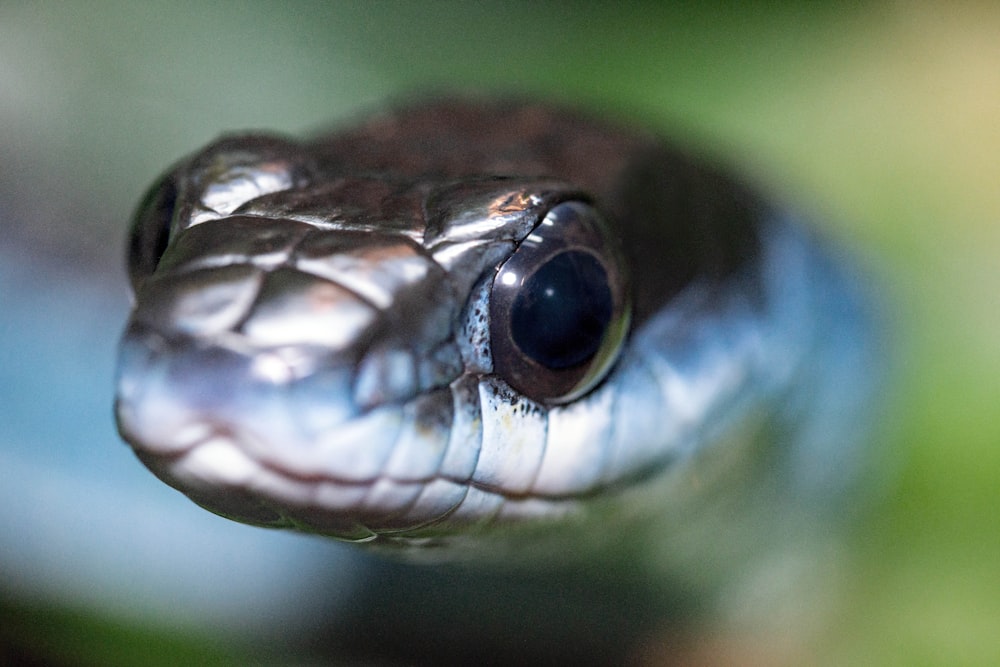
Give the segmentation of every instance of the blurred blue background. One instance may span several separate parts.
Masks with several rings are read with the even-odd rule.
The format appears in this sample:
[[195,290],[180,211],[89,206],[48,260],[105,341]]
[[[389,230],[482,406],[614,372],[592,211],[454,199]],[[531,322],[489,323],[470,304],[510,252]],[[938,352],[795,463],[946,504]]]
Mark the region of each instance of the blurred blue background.
[[780,196],[804,207],[874,266],[892,310],[901,389],[890,402],[898,434],[889,445],[897,471],[868,520],[853,533],[848,609],[815,642],[814,657],[821,664],[1000,664],[1000,344],[1000,8],[990,3],[771,3],[765,9],[662,3],[296,3],[176,2],[4,3],[0,6],[0,590],[4,651],[61,664],[174,664],[185,659],[231,663],[308,629],[352,602],[364,563],[332,543],[235,525],[210,515],[153,479],[118,440],[110,420],[114,346],[129,305],[121,248],[130,213],[141,192],[170,162],[229,129],[265,128],[298,133],[317,129],[407,92],[464,89],[526,92],[644,120],[674,139],[732,163]]

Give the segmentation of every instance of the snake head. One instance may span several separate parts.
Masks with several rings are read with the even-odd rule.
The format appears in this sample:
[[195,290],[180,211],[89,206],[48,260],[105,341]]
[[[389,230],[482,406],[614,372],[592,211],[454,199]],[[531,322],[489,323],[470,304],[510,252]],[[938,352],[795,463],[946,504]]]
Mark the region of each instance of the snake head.
[[115,410],[120,433],[151,471],[207,509],[244,523],[296,529],[415,553],[504,555],[530,544],[585,551],[583,542],[621,543],[622,536],[653,515],[674,526],[663,533],[682,543],[679,526],[716,525],[719,516],[699,522],[691,518],[755,487],[791,489],[786,506],[800,508],[805,497],[829,505],[830,492],[855,480],[874,365],[870,326],[860,288],[835,255],[786,215],[778,214],[743,186],[650,138],[541,106],[440,103],[383,115],[346,132],[305,142],[257,134],[225,137],[168,170],[143,199],[132,226],[129,266],[136,301],[122,340]]
[[385,176],[325,176],[298,143],[257,136],[225,138],[171,170],[145,198],[134,219],[129,271],[136,302],[122,342],[116,409],[119,431],[153,472],[210,510],[248,523],[301,528],[351,540],[411,540],[444,522],[459,525],[484,521],[483,505],[530,498],[545,447],[539,431],[520,424],[591,392],[609,373],[623,345],[629,322],[629,289],[617,242],[584,192],[558,181],[501,177],[399,179]]

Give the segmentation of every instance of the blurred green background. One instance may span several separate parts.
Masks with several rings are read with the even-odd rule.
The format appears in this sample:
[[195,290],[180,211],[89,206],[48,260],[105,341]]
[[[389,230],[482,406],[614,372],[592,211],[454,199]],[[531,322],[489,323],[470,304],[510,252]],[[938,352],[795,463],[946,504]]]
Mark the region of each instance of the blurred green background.
[[[897,355],[899,386],[890,402],[895,434],[889,445],[896,472],[869,519],[853,536],[858,566],[850,579],[849,614],[823,634],[815,653],[821,664],[1000,665],[1000,209],[1000,6],[993,3],[751,3],[742,7],[662,3],[390,2],[325,3],[174,2],[2,3],[0,16],[0,247],[38,257],[39,268],[56,261],[101,274],[126,298],[120,250],[130,210],[142,190],[171,161],[227,130],[262,127],[292,132],[311,131],[410,91],[468,89],[528,92],[644,120],[679,142],[710,151],[813,215],[833,233],[857,248],[882,282]],[[4,607],[2,638],[53,660],[145,664],[237,659],[237,650],[198,636],[157,635],[156,623],[129,624],[96,608],[50,607],[23,591]]]

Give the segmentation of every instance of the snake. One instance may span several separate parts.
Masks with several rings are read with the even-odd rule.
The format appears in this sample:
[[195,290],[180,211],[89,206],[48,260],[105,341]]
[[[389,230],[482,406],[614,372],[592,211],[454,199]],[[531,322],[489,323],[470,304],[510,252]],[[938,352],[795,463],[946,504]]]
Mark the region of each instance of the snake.
[[[272,133],[230,133],[177,163],[153,184],[137,208],[128,239],[128,270],[134,298],[119,350],[114,416],[121,436],[153,474],[211,512],[247,524],[305,531],[421,559],[576,556],[653,535],[670,549],[693,543],[683,535],[724,533],[738,516],[753,515],[753,530],[800,515],[805,526],[839,509],[863,476],[880,351],[863,271],[790,208],[706,158],[633,124],[538,101],[444,98],[401,103],[304,140]],[[699,561],[719,552],[717,544],[696,552]]]

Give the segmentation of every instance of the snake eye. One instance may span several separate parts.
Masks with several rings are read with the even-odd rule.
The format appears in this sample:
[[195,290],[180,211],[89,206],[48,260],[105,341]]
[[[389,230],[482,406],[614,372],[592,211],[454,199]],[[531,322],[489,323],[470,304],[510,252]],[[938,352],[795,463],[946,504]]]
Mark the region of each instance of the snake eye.
[[155,269],[167,247],[172,219],[174,215],[178,194],[177,185],[171,173],[155,183],[143,197],[134,215],[128,246],[128,271],[132,288],[136,292],[145,280]]
[[617,247],[598,212],[590,205],[576,200],[557,204],[520,244],[515,251],[500,267],[492,285],[490,304],[490,334],[495,372],[521,393],[536,401],[556,404],[570,401],[589,391],[608,373],[620,350],[628,327],[630,310],[624,266]]

